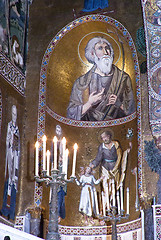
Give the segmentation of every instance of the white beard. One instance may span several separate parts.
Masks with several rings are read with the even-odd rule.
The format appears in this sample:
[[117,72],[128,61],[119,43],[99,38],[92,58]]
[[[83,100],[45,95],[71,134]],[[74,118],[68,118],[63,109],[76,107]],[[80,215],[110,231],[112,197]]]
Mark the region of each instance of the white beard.
[[112,68],[113,58],[110,56],[106,56],[106,55],[100,58],[98,58],[95,54],[95,62],[97,66],[100,70],[101,72],[107,75],[111,72]]

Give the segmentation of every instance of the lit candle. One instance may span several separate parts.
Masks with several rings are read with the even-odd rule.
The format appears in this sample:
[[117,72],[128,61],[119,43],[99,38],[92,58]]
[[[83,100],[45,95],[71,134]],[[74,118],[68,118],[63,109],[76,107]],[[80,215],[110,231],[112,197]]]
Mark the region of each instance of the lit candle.
[[55,135],[53,139],[54,147],[54,169],[57,169],[57,141],[58,141],[56,136]]
[[67,179],[68,163],[68,159],[69,151],[67,148],[65,151],[65,162],[64,166],[65,164],[64,168],[64,172],[66,175],[65,174],[65,179]]
[[76,142],[74,145],[74,149],[73,160],[73,165],[72,172],[72,176],[75,177],[75,173],[76,163],[76,158],[78,146]]
[[62,151],[63,161],[62,166],[63,164],[62,168],[62,172],[65,173],[65,157],[66,143],[66,139],[64,136],[62,139]]
[[102,202],[103,212],[103,216],[106,216],[105,205],[104,192],[102,190]]
[[127,213],[129,216],[129,187],[127,187]]
[[117,204],[118,210],[118,214],[120,214],[120,200],[119,191],[117,191]]
[[46,141],[47,139],[45,135],[44,135],[42,139],[43,143],[43,170],[46,170]]
[[50,162],[50,152],[51,151],[47,150],[47,175],[49,176]]
[[39,162],[39,145],[38,140],[35,144],[36,151],[35,156],[35,175],[38,176]]
[[117,205],[116,204],[115,195],[115,183],[113,178],[112,181],[112,188],[113,202],[113,206]]
[[108,185],[107,183],[106,190],[106,194],[107,206],[107,210],[110,210],[109,199],[109,192]]
[[97,192],[95,188],[94,190],[95,201],[96,209],[96,215],[99,215],[98,203]]
[[145,221],[144,210],[142,209],[140,209],[141,213],[142,227],[142,240],[145,240]]
[[121,210],[123,210],[123,183],[121,182],[120,186],[120,190],[121,202]]

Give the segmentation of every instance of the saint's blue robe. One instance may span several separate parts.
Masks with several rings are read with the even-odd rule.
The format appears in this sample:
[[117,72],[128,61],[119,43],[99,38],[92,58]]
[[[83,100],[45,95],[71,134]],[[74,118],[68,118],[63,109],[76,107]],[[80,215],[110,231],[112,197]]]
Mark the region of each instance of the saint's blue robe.
[[84,7],[82,11],[87,12],[95,11],[95,10],[99,9],[103,9],[108,7],[108,0],[85,0],[84,3]]

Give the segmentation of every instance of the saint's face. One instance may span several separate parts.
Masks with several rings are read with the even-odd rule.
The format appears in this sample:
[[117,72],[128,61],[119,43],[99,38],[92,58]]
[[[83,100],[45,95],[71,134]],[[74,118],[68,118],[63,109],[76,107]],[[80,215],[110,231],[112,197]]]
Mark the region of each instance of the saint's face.
[[90,174],[91,173],[91,169],[92,168],[88,167],[86,169],[86,174]]
[[102,139],[105,144],[109,144],[111,141],[111,136],[106,134],[107,133],[102,133],[101,136]]
[[56,126],[56,134],[58,138],[60,138],[62,134],[62,130],[60,126]]
[[96,55],[99,59],[104,56],[109,55],[110,57],[110,51],[108,45],[105,43],[98,42],[95,46],[95,53]]

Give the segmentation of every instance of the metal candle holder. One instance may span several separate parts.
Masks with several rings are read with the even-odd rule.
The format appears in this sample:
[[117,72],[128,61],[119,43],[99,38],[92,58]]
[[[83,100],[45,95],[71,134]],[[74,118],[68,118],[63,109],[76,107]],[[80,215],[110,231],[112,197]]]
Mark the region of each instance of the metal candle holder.
[[100,220],[109,221],[111,222],[112,226],[112,240],[117,240],[117,229],[116,225],[118,221],[119,222],[123,219],[127,219],[129,218],[129,214],[125,214],[124,216],[124,210],[120,210],[120,214],[117,214],[117,207],[115,206],[111,206],[110,210],[107,210],[107,216],[97,215],[97,216]]
[[51,176],[49,176],[47,175],[47,171],[45,170],[42,171],[42,178],[38,176],[35,176],[35,179],[37,183],[40,183],[45,182],[47,186],[50,186],[50,190],[52,191],[51,197],[51,201],[49,205],[49,222],[48,229],[47,240],[59,240],[60,238],[58,230],[58,193],[58,188],[59,186],[63,186],[70,182],[73,182],[75,178],[75,176],[71,176],[70,179],[65,179],[65,175],[67,174],[61,173],[60,172],[60,171],[56,169],[51,169]]

